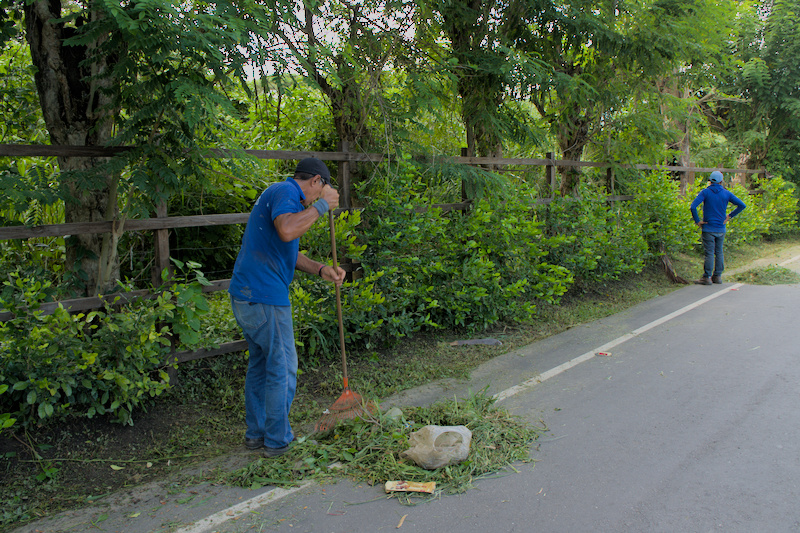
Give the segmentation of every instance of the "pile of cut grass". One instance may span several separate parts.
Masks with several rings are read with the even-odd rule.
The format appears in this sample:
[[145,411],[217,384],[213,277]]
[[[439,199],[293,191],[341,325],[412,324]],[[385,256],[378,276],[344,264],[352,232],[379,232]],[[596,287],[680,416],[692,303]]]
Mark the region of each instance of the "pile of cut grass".
[[[265,485],[292,486],[310,480],[323,481],[340,475],[373,485],[392,480],[423,482],[436,481],[436,492],[431,495],[414,495],[424,498],[463,492],[471,488],[473,480],[512,468],[513,462],[530,462],[530,446],[546,428],[531,425],[495,405],[494,399],[482,393],[466,399],[438,403],[428,407],[408,408],[400,416],[390,417],[381,412],[372,418],[343,422],[316,441],[306,438],[298,439],[287,454],[276,458],[257,460],[246,467],[223,476],[221,480],[229,484],[250,488],[258,488]],[[400,453],[409,448],[409,435],[427,425],[450,426],[464,425],[473,432],[469,455],[465,461],[433,470],[423,469],[407,458],[401,458]],[[407,503],[410,495],[397,493],[398,498]]]
[[769,285],[792,284],[800,283],[800,274],[789,269],[776,265],[770,265],[763,267],[759,267],[742,272],[734,275],[733,280],[742,283],[758,285]]

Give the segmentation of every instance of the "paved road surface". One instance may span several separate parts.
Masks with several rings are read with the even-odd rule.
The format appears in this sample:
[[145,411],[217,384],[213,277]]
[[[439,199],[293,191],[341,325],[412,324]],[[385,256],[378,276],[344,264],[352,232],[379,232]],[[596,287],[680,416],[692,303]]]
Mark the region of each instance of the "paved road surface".
[[[176,495],[164,494],[164,486],[152,486],[105,503],[103,507],[68,514],[26,526],[18,531],[177,531],[182,533],[263,531],[320,532],[455,532],[591,532],[799,532],[800,522],[800,285],[767,287],[726,285],[689,286],[620,314],[569,331],[507,355],[481,367],[468,382],[450,381],[404,393],[388,400],[385,405],[412,405],[479,390],[487,385],[508,410],[550,429],[531,449],[536,463],[516,465],[519,471],[478,481],[469,492],[410,507],[384,496],[382,489],[345,481],[323,486],[313,484],[297,489],[248,491],[202,485]],[[597,351],[610,351],[611,357],[594,356]]]

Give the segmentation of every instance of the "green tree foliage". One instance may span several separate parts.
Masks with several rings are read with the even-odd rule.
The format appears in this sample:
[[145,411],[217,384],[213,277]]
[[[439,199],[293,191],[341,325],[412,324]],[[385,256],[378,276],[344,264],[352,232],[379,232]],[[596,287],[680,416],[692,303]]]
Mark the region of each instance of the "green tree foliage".
[[[338,149],[341,142],[348,143],[350,150],[365,152],[379,148],[391,152],[392,127],[384,93],[388,72],[395,57],[405,48],[405,34],[411,27],[404,2],[395,0],[374,0],[366,3],[330,2],[305,2],[301,12],[286,13],[274,30],[274,35],[259,34],[259,42],[264,49],[274,49],[272,68],[276,75],[269,75],[261,69],[263,87],[268,79],[276,82],[278,91],[282,91],[284,75],[293,72],[302,72],[304,81],[310,83],[325,96],[336,135],[335,143],[328,149]],[[368,166],[353,164],[350,169],[353,184],[366,180],[370,171]]]
[[800,48],[800,27],[797,22],[798,7],[796,2],[777,0],[773,2],[736,2],[736,16],[732,17],[723,60],[707,70],[712,76],[699,101],[699,105],[712,130],[726,136],[730,164],[753,169],[766,167],[792,181],[797,181],[798,150],[797,129],[799,104],[800,70],[793,58]]
[[31,64],[29,51],[21,43],[14,41],[1,48],[2,52],[0,56],[0,73],[4,82],[0,88],[0,112],[4,120],[0,124],[0,143],[16,143],[20,142],[31,143],[42,142],[46,135],[37,93],[33,80],[33,68]]
[[[662,115],[664,109],[653,105],[659,98],[652,93],[657,80],[666,73],[671,72],[695,53],[696,43],[704,38],[706,32],[700,24],[697,12],[706,9],[693,0],[668,0],[648,2],[598,2],[591,0],[579,0],[566,3],[543,2],[539,13],[528,24],[526,34],[518,39],[518,46],[528,54],[538,56],[552,68],[552,75],[546,80],[521,78],[521,94],[529,98],[549,126],[564,159],[581,161],[587,146],[594,144],[593,152],[604,158],[637,155],[655,163],[661,157],[653,157],[653,146],[658,156],[663,155],[663,145],[667,135]],[[572,194],[580,180],[578,168],[560,168],[562,196]],[[628,143],[631,131],[644,134],[637,151],[632,152]]]
[[[0,124],[0,144],[25,144],[46,142],[47,132],[42,115],[37,91],[33,80],[34,72],[28,48],[12,37],[17,36],[13,13],[0,10],[7,18],[0,17],[4,24],[0,34],[11,40],[0,39],[0,75],[4,79],[0,89],[0,116],[4,117]],[[49,189],[54,179],[54,161],[45,161],[41,164],[23,159],[14,160],[2,158],[0,165],[0,225],[57,223],[63,220],[63,207],[48,207],[57,202],[57,195]]]
[[[418,32],[417,46],[427,48],[430,55],[446,66],[453,79],[464,129],[467,154],[473,156],[502,157],[504,143],[512,139],[518,141],[534,134],[509,104],[508,94],[514,83],[514,79],[522,73],[529,78],[544,79],[549,69],[534,57],[527,55],[513,46],[538,7],[537,2],[516,0],[506,4],[468,0],[433,0],[420,3],[418,7],[418,23],[421,28]],[[440,44],[439,31],[446,37],[446,47]],[[432,71],[423,67],[422,72]]]
[[[24,4],[25,33],[36,70],[36,86],[52,144],[89,146],[128,145],[135,148],[114,159],[68,157],[59,159],[61,174],[59,196],[66,200],[65,222],[76,222],[146,216],[155,204],[181,188],[181,181],[212,170],[206,158],[210,148],[224,146],[231,136],[226,134],[226,117],[242,118],[243,102],[231,98],[228,93],[235,86],[243,86],[252,34],[268,33],[275,16],[272,10],[247,0],[207,3],[135,1],[124,5],[112,1],[78,2],[63,5],[56,0],[40,0]],[[103,236],[78,236],[67,243],[68,263],[78,263],[87,277],[86,289],[89,293],[113,285],[118,274],[117,233]],[[13,12],[8,1],[1,10],[6,17]]]
[[[730,124],[735,128],[735,137],[748,152],[747,168],[760,168],[774,147],[796,148],[800,117],[800,67],[794,59],[800,51],[800,12],[797,3],[793,1],[776,0],[768,3],[748,3],[743,6],[740,26],[742,33],[738,44],[741,55],[733,87],[744,100],[730,104],[733,119]],[[781,161],[781,154],[773,152],[772,158]],[[789,162],[797,157],[787,153]]]

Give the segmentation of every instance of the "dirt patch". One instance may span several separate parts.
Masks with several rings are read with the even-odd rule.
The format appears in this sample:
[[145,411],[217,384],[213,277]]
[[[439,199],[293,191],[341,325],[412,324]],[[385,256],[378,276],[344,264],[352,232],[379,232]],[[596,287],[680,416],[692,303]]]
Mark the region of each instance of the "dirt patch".
[[191,469],[213,457],[226,456],[231,452],[239,450],[243,431],[240,420],[231,413],[210,411],[207,406],[160,404],[137,416],[134,426],[122,426],[103,419],[73,419],[35,433],[35,441],[24,433],[12,436],[7,432],[0,436],[0,455],[3,459],[2,474],[4,481],[0,497],[4,502],[0,530],[5,530],[14,523],[42,517],[58,511],[77,508],[96,501],[123,488],[180,475],[184,478],[203,475],[203,471]]

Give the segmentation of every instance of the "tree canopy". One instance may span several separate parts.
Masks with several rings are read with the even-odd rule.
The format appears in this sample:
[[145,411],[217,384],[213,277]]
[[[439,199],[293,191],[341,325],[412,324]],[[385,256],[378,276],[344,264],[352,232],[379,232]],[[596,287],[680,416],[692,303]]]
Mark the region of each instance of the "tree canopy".
[[[275,0],[171,1],[0,0],[1,66],[8,80],[0,92],[5,118],[1,137],[7,142],[41,142],[44,128],[51,144],[86,146],[125,146],[131,149],[117,158],[58,158],[59,173],[52,179],[34,179],[9,163],[0,175],[7,191],[2,205],[19,212],[25,200],[64,202],[64,221],[119,220],[152,215],[158,204],[195,186],[236,188],[254,171],[246,157],[215,160],[208,157],[212,148],[332,149],[346,141],[356,150],[401,154],[422,149],[437,153],[466,149],[467,154],[484,156],[555,151],[564,159],[598,158],[630,163],[678,161],[720,166],[768,167],[797,182],[800,68],[793,53],[800,45],[795,1],[758,2],[679,0],[614,1],[580,0],[517,0],[481,2],[470,0],[372,0],[362,3]],[[106,289],[119,277],[118,235],[74,237],[67,242],[68,263],[81,265],[88,295]],[[584,178],[578,171],[562,171],[561,194],[572,194]],[[359,167],[356,181],[369,183],[374,169]]]

